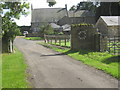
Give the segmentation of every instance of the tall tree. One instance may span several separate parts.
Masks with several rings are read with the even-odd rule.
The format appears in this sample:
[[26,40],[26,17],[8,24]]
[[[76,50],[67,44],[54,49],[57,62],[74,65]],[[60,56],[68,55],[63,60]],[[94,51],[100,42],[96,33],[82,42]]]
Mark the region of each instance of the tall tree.
[[90,2],[83,2],[85,1],[78,3],[76,6],[74,5],[70,8],[70,12],[72,10],[76,11],[81,10],[88,10],[94,12],[95,12],[96,9],[98,4],[97,2],[92,2],[88,1]]
[[42,35],[47,34],[47,35],[54,34],[54,29],[50,26],[52,25],[46,24],[45,25],[38,27],[40,28],[40,32]]
[[120,16],[120,10],[119,12],[120,8],[119,2],[100,2],[100,6],[97,8],[96,13],[96,19],[97,21],[99,17],[102,16]]
[[0,7],[1,5],[0,10],[1,11],[0,15],[2,18],[2,32],[3,30],[2,35],[2,44],[3,52],[12,52],[13,50],[13,42],[16,36],[20,34],[20,31],[15,21],[13,20],[16,19],[20,19],[21,14],[22,15],[26,15],[29,13],[25,11],[28,9],[29,9],[29,3],[21,2],[1,2]]
[[76,6],[74,5],[68,10],[71,11],[75,11],[76,10]]
[[48,5],[49,7],[53,7],[56,3],[56,1],[54,0],[47,0]]

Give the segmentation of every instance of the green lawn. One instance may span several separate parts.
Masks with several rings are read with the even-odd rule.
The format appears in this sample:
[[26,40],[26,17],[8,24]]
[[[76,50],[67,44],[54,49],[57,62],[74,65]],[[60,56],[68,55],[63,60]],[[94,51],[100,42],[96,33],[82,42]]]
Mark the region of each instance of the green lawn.
[[39,37],[26,37],[23,39],[30,40],[43,40],[45,38]]
[[69,56],[77,60],[81,61],[85,64],[92,66],[98,69],[102,70],[107,73],[108,73],[114,77],[119,78],[120,80],[120,75],[118,71],[118,64],[120,64],[120,61],[118,61],[118,56],[110,54],[107,52],[94,52],[82,50],[78,51],[73,51],[69,49],[62,49],[55,47],[52,46],[44,43],[39,43],[42,44],[44,46],[45,46],[54,50],[60,52]]
[[26,78],[27,76],[26,71],[27,65],[25,63],[24,58],[22,53],[16,49],[15,48],[15,53],[7,54],[3,54],[2,57],[2,87],[5,88],[27,88],[28,86],[27,78]]
[[0,90],[1,90],[2,86],[2,54],[0,52]]

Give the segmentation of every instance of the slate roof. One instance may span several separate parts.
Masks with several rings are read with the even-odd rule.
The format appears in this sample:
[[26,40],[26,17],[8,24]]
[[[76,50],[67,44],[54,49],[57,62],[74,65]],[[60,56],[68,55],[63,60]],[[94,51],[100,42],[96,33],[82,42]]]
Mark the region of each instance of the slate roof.
[[69,17],[88,17],[95,16],[95,14],[90,11],[86,10],[81,10],[77,11],[76,12],[74,11],[68,11]]
[[67,12],[66,14],[66,10],[63,10],[59,12],[57,12],[63,8],[40,8],[38,9],[33,9],[32,12],[32,18],[31,22],[56,22],[65,16],[66,16]]
[[107,25],[108,26],[120,26],[120,16],[102,16],[100,17]]
[[54,23],[50,23],[51,27],[55,29],[59,29],[60,27],[60,26]]
[[65,31],[71,31],[71,25],[67,24],[66,24],[62,26],[64,32]]

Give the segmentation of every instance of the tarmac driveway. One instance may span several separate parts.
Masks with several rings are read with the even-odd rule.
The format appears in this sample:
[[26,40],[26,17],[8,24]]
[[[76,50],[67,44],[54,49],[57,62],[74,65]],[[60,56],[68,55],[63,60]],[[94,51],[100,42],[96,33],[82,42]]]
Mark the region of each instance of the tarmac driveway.
[[54,51],[50,49],[37,44],[35,43],[38,41],[33,41],[27,40],[20,38],[16,38],[14,43],[17,48],[21,51],[22,51],[25,57],[27,63],[29,67],[29,72],[32,76],[29,80],[34,88],[117,88],[118,86],[118,80],[105,73],[101,71],[88,66],[79,61],[73,59],[68,56],[64,55],[60,55],[59,53]]

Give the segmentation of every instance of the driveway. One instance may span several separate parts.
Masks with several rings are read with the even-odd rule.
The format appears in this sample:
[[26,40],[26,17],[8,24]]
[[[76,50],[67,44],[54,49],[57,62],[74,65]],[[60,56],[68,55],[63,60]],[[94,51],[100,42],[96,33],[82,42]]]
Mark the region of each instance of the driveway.
[[22,51],[25,57],[27,63],[29,67],[29,73],[31,74],[31,78],[29,80],[34,88],[117,88],[118,86],[118,80],[103,72],[92,67],[85,65],[81,62],[73,59],[66,55],[62,55],[48,48],[44,47],[41,45],[36,44],[37,41],[33,41],[27,40],[20,38],[16,38],[14,43],[17,48],[21,51]]

